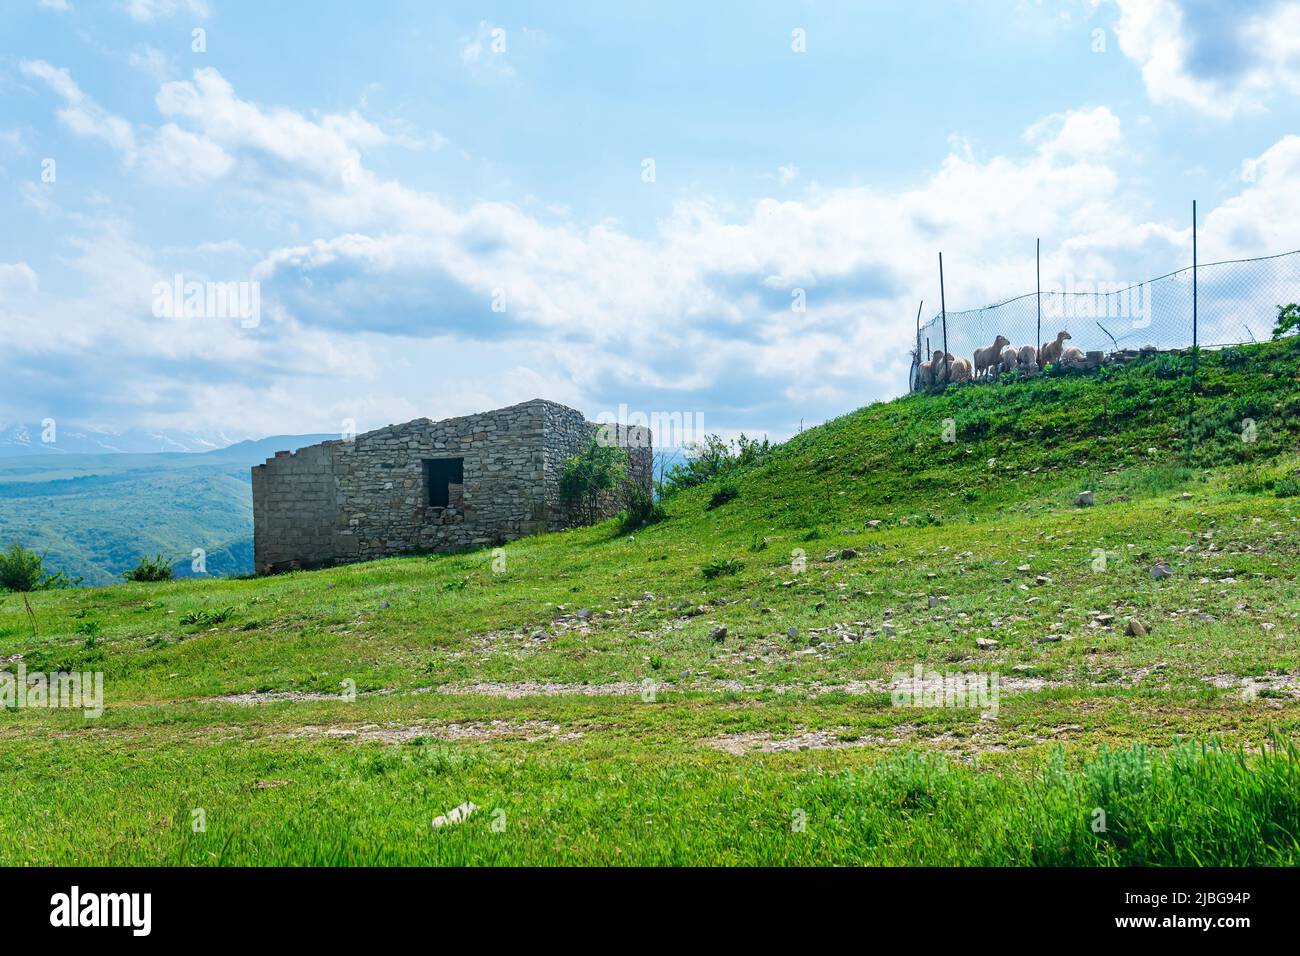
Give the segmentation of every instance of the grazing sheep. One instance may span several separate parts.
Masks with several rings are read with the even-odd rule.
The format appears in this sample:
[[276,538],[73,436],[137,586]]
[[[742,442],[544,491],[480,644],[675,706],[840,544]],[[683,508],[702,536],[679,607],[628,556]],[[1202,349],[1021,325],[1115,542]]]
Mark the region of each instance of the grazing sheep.
[[954,383],[964,383],[972,381],[973,376],[971,364],[969,360],[963,358],[959,358],[952,361],[950,372],[950,380]]
[[1028,365],[1022,367],[1022,372],[1025,378],[1030,378],[1039,374],[1040,369],[1036,362],[1031,361]]
[[1061,368],[1082,368],[1087,363],[1088,359],[1083,353],[1083,349],[1077,349],[1072,346],[1061,353]]
[[1015,371],[1018,363],[1018,352],[1013,348],[1008,347],[1002,352],[1001,361],[1001,370],[1003,373]]
[[926,390],[933,386],[934,381],[933,372],[933,365],[930,360],[920,364],[918,370],[916,386],[916,391]]
[[1072,337],[1067,331],[1063,330],[1058,333],[1055,341],[1043,343],[1040,353],[1038,364],[1043,367],[1050,363],[1059,361],[1064,347],[1063,342]]
[[1030,365],[1038,366],[1037,359],[1038,353],[1036,348],[1031,345],[1023,345],[1018,351],[1017,361],[1022,372],[1026,371]]
[[991,347],[977,348],[974,353],[973,371],[977,377],[986,377],[990,372],[995,371],[999,364],[1003,347],[1009,344],[1009,340],[999,333]]
[[937,387],[943,387],[950,379],[950,372],[952,365],[956,360],[952,355],[941,350],[935,350],[931,360],[932,384]]

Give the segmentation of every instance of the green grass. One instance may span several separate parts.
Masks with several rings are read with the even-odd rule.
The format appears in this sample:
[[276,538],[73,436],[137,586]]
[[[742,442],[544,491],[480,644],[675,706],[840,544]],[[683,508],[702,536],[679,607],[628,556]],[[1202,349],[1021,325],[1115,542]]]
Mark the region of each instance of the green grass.
[[[626,534],[613,523],[507,544],[504,573],[494,573],[491,552],[401,558],[254,580],[141,583],[33,595],[41,636],[33,639],[17,596],[0,597],[0,658],[36,670],[102,670],[106,710],[97,720],[64,710],[0,712],[0,739],[12,783],[0,793],[0,863],[249,863],[1300,864],[1296,739],[1300,726],[1300,498],[1285,492],[1300,471],[1296,341],[1203,355],[1198,410],[1188,429],[1185,381],[1169,355],[1096,374],[954,389],[863,408],[776,448],[762,466],[668,497],[665,520]],[[893,706],[887,681],[919,665],[929,671],[998,673],[1004,685],[997,712]],[[433,832],[429,820],[468,800],[482,808],[464,824]],[[1095,491],[1096,507],[1073,507],[1082,489]],[[1241,440],[1243,417],[1256,421],[1255,441]],[[208,829],[192,832],[192,811],[203,808]],[[1156,560],[1170,564],[1172,577],[1150,578]]]

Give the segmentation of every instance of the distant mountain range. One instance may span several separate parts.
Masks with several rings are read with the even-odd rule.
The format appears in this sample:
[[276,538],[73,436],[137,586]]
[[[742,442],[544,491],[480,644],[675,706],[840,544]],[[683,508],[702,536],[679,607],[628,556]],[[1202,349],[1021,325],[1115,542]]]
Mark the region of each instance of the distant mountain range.
[[[197,452],[147,450],[119,452],[104,451],[102,442],[175,448],[183,440],[211,440],[194,436],[59,431],[54,449],[39,442],[40,430],[26,432],[37,441],[22,440],[21,426],[4,431],[10,442],[0,448],[0,548],[16,541],[43,554],[48,568],[63,570],[91,585],[114,583],[143,556],[162,554],[173,561],[178,576],[191,576],[193,550],[203,549],[208,575],[227,577],[253,571],[250,469],[281,450],[294,450],[338,435],[279,436],[230,444],[213,450]],[[71,447],[96,448],[96,453],[71,451]]]
[[[204,444],[222,439],[218,435],[191,433],[104,432],[85,429],[59,429],[54,444],[41,443],[41,426],[16,425],[0,429],[0,548],[16,542],[43,554],[47,568],[64,571],[91,586],[121,582],[123,572],[137,565],[142,557],[162,554],[172,561],[177,577],[192,576],[193,550],[203,549],[208,576],[229,576],[253,573],[251,480],[250,469],[282,450],[294,450],[340,436],[336,434],[281,436],[235,442],[207,450]],[[682,458],[680,452],[656,452],[655,474]]]

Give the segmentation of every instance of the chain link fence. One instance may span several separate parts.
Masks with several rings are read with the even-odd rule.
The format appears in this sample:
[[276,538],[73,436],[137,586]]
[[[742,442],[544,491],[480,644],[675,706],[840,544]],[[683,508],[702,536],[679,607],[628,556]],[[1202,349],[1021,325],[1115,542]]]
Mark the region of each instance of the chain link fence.
[[[1300,250],[1267,257],[1201,264],[1133,285],[1068,283],[1044,286],[1043,291],[1025,294],[979,309],[946,313],[947,349],[953,356],[971,358],[976,348],[989,347],[1000,334],[1015,348],[1054,340],[1060,331],[1069,332],[1068,346],[1106,353],[1153,348],[1164,352],[1192,347],[1194,303],[1197,329],[1196,342],[1204,349],[1269,340],[1281,305],[1300,301]],[[915,391],[920,363],[944,347],[943,315],[939,313],[919,327],[909,386]]]

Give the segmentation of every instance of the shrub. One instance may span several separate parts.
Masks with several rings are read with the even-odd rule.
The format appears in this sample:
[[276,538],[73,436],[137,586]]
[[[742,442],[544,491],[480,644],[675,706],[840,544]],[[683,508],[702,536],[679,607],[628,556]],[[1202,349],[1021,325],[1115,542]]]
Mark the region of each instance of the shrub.
[[37,623],[29,598],[30,592],[70,586],[80,583],[81,578],[71,579],[62,571],[51,573],[44,570],[42,556],[13,543],[7,552],[0,552],[0,589],[20,593],[31,624],[33,636],[37,635]]
[[702,569],[702,574],[707,579],[714,579],[721,576],[733,575],[742,570],[744,565],[732,557],[725,559],[711,559]]
[[1300,331],[1300,305],[1293,303],[1285,306],[1277,305],[1278,315],[1276,324],[1272,334],[1273,339],[1279,339],[1287,335],[1294,334]]
[[203,609],[186,613],[179,621],[183,626],[195,626],[208,627],[217,625],[227,620],[235,612],[233,607],[218,609]]
[[137,566],[124,572],[124,576],[127,581],[142,582],[156,582],[173,580],[173,570],[171,562],[161,553],[152,558],[142,557]]
[[665,509],[642,487],[633,481],[626,481],[623,486],[624,510],[620,526],[621,532],[632,532],[644,526],[657,523],[666,517]]
[[1296,478],[1286,478],[1277,482],[1274,488],[1274,492],[1275,496],[1280,498],[1300,496],[1300,479]]
[[592,435],[581,452],[566,460],[560,483],[560,494],[566,500],[578,502],[586,513],[586,520],[592,524],[598,519],[600,495],[614,488],[625,475],[626,451],[620,447],[601,443],[596,435]]
[[761,440],[750,439],[742,433],[737,440],[728,442],[715,435],[706,436],[704,442],[696,448],[684,463],[675,465],[668,471],[659,484],[660,497],[668,497],[679,491],[703,484],[715,478],[732,475],[755,468],[763,464],[771,454],[772,447],[766,438]]
[[739,496],[739,491],[735,486],[729,485],[724,485],[713,492],[705,510],[711,510],[721,506],[734,499]]

